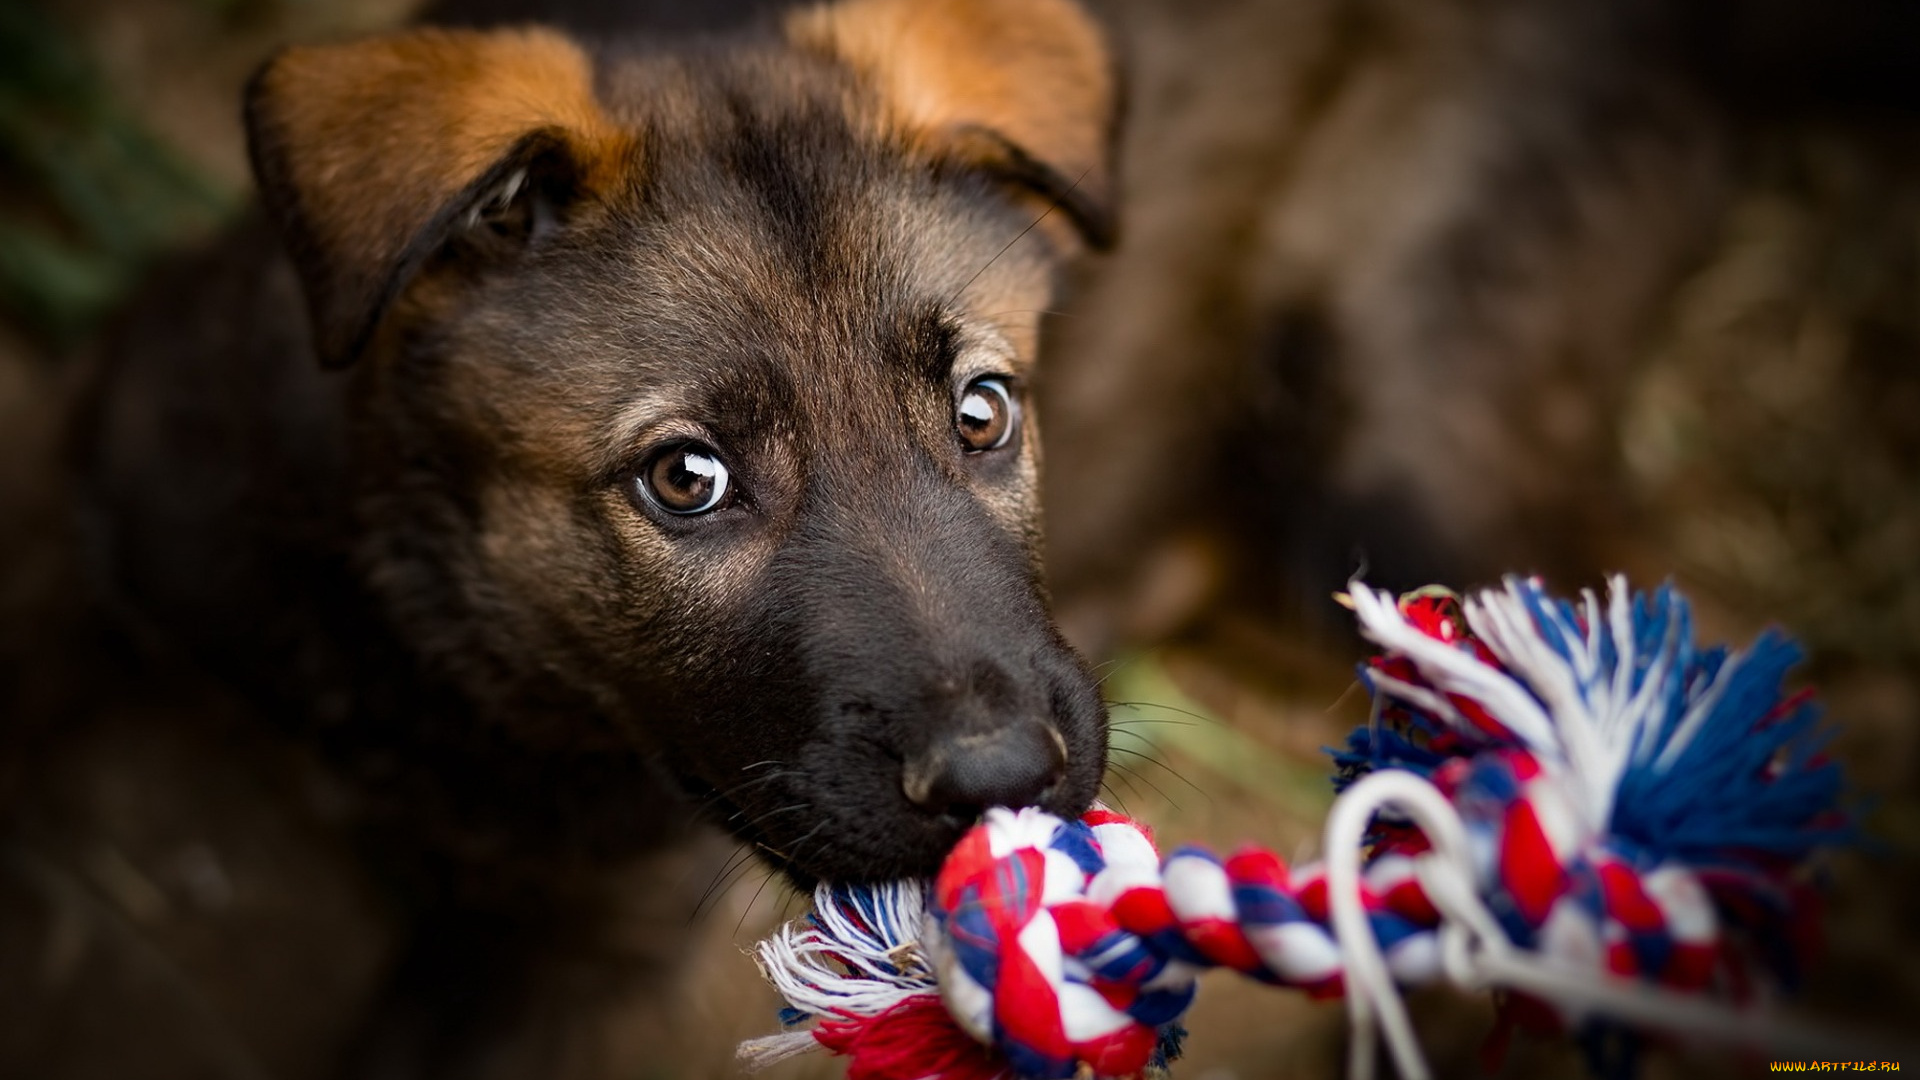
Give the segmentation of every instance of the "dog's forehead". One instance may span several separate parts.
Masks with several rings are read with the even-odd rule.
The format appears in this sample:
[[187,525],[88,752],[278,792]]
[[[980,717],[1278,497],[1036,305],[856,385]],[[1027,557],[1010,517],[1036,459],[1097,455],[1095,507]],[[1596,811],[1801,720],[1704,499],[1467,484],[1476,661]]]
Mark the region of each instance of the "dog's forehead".
[[1006,244],[1027,223],[1024,213],[980,181],[935,169],[851,118],[844,73],[833,67],[768,61],[751,51],[731,56],[731,63],[674,64],[644,88],[657,95],[631,107],[640,137],[630,230],[608,236],[618,256],[626,254],[633,287],[655,301],[640,323],[658,329],[723,329],[730,340],[803,335],[811,345],[864,345],[923,308],[959,314],[1004,292],[1025,292],[1045,276],[1037,242],[1014,252]]
[[544,268],[542,286],[519,291],[522,321],[560,331],[536,350],[542,361],[519,372],[543,384],[539,392],[510,394],[533,422],[590,436],[600,456],[618,455],[654,419],[687,414],[723,426],[774,428],[807,411],[809,427],[886,405],[894,409],[918,399],[945,409],[935,390],[957,372],[1022,370],[1028,362],[1051,271],[1037,233],[1021,237],[1031,217],[984,184],[941,174],[850,124],[839,95],[845,90],[820,73],[758,71],[750,62],[699,72],[677,63],[639,64],[615,92],[627,95],[620,112],[638,132],[634,181],[578,249]]

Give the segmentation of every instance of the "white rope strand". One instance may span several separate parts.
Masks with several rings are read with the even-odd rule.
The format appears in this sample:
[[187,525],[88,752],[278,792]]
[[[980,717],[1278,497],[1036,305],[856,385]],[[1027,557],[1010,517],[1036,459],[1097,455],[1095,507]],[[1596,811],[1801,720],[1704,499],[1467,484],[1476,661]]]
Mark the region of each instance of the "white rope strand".
[[1384,770],[1367,775],[1350,786],[1334,804],[1325,830],[1327,888],[1331,920],[1342,958],[1351,1029],[1348,1076],[1353,1080],[1371,1080],[1374,1073],[1374,1037],[1376,1018],[1402,1080],[1428,1080],[1430,1074],[1407,1015],[1367,917],[1360,891],[1362,854],[1368,829],[1377,811],[1392,805],[1416,822],[1438,853],[1456,865],[1472,867],[1464,825],[1443,794],[1415,774],[1399,770]]

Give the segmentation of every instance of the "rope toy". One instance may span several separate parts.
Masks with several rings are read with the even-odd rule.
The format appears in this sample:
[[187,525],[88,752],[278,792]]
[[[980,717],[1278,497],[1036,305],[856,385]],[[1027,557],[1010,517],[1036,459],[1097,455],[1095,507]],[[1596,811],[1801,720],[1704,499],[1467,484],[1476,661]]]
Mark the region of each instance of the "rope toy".
[[[1828,733],[1809,693],[1784,694],[1781,681],[1801,652],[1771,629],[1743,652],[1695,648],[1689,605],[1671,586],[1637,595],[1616,578],[1604,603],[1589,590],[1575,603],[1549,597],[1538,580],[1517,579],[1466,600],[1434,587],[1395,598],[1355,584],[1346,597],[1366,637],[1384,650],[1359,668],[1374,714],[1334,755],[1339,793],[1325,832],[1325,864],[1290,867],[1270,851],[1248,847],[1224,859],[1192,846],[1161,859],[1145,826],[1099,806],[1076,822],[1033,810],[994,809],[956,845],[935,881],[818,888],[814,912],[759,945],[760,967],[785,1000],[787,1032],[742,1044],[741,1059],[756,1068],[818,1046],[849,1057],[850,1080],[987,1080],[1157,1076],[1179,1051],[1181,1017],[1205,968],[1224,967],[1317,997],[1345,996],[1352,1025],[1349,1075],[1372,1076],[1377,1030],[1408,1080],[1429,1076],[1397,988],[1445,980],[1468,989],[1501,987],[1497,1036],[1518,1027],[1573,1032],[1599,1072],[1626,1073],[1644,1031],[1776,1050],[1832,1051],[1836,1040],[1775,1016],[1768,1002],[1794,983],[1810,946],[1818,897],[1808,862],[1818,848],[1854,838],[1838,766],[1821,755]],[[1839,1043],[1857,1057],[1863,1040]]]

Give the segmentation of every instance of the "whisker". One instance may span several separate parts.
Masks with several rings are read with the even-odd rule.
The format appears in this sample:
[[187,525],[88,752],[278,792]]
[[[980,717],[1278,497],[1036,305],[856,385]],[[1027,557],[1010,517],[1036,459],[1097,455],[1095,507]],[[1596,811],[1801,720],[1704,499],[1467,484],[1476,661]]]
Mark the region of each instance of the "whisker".
[[783,814],[811,809],[813,803],[799,803],[765,812],[756,816],[755,820],[761,822]]
[[717,889],[720,896],[725,894],[721,884],[748,864],[753,856],[753,849],[743,846],[730,856],[721,870],[703,893],[689,919],[689,925],[699,921],[707,907],[709,899],[718,902]]
[[1108,765],[1110,769],[1118,769],[1132,778],[1144,784],[1158,795],[1174,809],[1178,811],[1182,809],[1179,803],[1167,795],[1165,791],[1143,774],[1109,758]]
[[780,873],[776,868],[769,866],[760,884],[756,889],[748,904],[744,906],[739,919],[732,931],[730,936],[737,939],[746,919],[769,883]]
[[1152,702],[1136,701],[1126,701],[1122,702],[1107,702],[1109,709],[1118,708],[1132,708],[1136,709],[1147,708],[1158,709],[1183,715],[1202,722],[1218,724],[1220,720],[1216,717],[1186,709]]
[[1146,747],[1149,751],[1159,749],[1158,744],[1147,736],[1137,732],[1127,731],[1110,731],[1109,749],[1120,749],[1113,740],[1124,738],[1133,738],[1139,746]]
[[1128,748],[1113,746],[1109,746],[1111,751],[1130,755],[1157,766],[1211,803],[1211,796],[1183,775],[1163,761],[1152,755]]
[[797,864],[804,849],[804,845],[824,830],[829,822],[823,820],[814,827],[789,844],[789,851],[783,852],[762,844],[766,851],[790,864]]
[[[696,813],[707,813],[714,809],[715,805],[723,801],[733,801],[735,797],[760,786],[793,776],[798,775],[797,771],[785,770],[779,772],[771,773],[749,780],[729,788],[712,790],[700,798],[694,808]],[[736,813],[724,820],[731,822],[738,819],[746,810],[742,807],[736,807]]]
[[1003,315],[1022,314],[1039,314],[1062,318],[1079,318],[1078,314],[1071,312],[1048,309],[1009,309],[984,315],[983,318],[990,319]]
[[752,848],[741,844],[728,857],[702,894],[695,910],[697,915],[700,909],[713,895],[716,889],[723,888],[722,884],[730,876],[752,858]]
[[[1094,667],[1093,673],[1097,675],[1095,682],[1096,688],[1104,686],[1107,681],[1125,669],[1128,662],[1119,658],[1105,661]],[[1101,669],[1108,669],[1103,672]]]
[[1162,744],[1148,734],[1130,730],[1110,730],[1108,734],[1110,738],[1109,745],[1113,745],[1112,740],[1123,738],[1131,738],[1140,746],[1146,747],[1151,751],[1157,751],[1162,749]]
[[751,790],[757,787],[799,775],[797,770],[782,770],[769,772],[722,790],[729,796],[734,795]]
[[942,303],[941,308],[950,307],[982,275],[1016,244],[1056,210],[1060,208],[1065,197],[1072,194],[1093,169],[1089,165],[1062,194],[1051,200],[1047,208],[988,261]]
[[725,820],[729,824],[750,816],[753,821],[763,821],[770,818],[799,809],[811,808],[812,803],[800,803],[760,813],[755,813],[744,807],[737,810]]
[[732,873],[726,885],[717,892],[708,911],[709,915],[716,912],[721,902],[732,893],[733,888],[750,873],[755,864],[755,858],[750,854],[749,858],[741,862]]
[[1109,728],[1125,728],[1142,725],[1165,725],[1190,727],[1197,726],[1197,721],[1162,718],[1130,717],[1119,720],[1109,719],[1108,724]]
[[1138,796],[1142,794],[1142,790],[1137,781],[1137,775],[1130,770],[1116,767],[1115,763],[1109,759],[1107,775],[1120,782],[1125,784],[1133,795]]

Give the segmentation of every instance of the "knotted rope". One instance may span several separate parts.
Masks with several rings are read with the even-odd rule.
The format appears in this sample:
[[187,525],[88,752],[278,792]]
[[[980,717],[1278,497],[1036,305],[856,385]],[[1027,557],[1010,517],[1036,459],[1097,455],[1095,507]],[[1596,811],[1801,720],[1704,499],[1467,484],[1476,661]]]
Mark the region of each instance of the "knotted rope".
[[[1838,768],[1819,754],[1827,734],[1808,695],[1783,695],[1781,682],[1799,651],[1773,631],[1742,653],[1694,648],[1688,605],[1670,588],[1635,596],[1616,580],[1605,604],[1588,592],[1578,605],[1549,598],[1537,581],[1510,579],[1505,589],[1462,601],[1439,589],[1393,598],[1356,586],[1349,597],[1365,635],[1385,650],[1361,668],[1375,713],[1336,756],[1341,792],[1326,827],[1326,864],[1290,868],[1272,852],[1248,847],[1223,860],[1194,846],[1160,859],[1146,827],[1101,807],[1070,823],[1036,810],[993,810],[952,851],[936,880],[860,889],[823,885],[813,914],[761,943],[761,967],[789,1004],[783,1020],[808,1027],[743,1045],[742,1059],[759,1066],[817,1045],[848,1055],[851,1080],[1133,1077],[1165,1068],[1201,971],[1218,966],[1321,997],[1345,994],[1354,1028],[1349,1074],[1371,1076],[1377,1028],[1408,1080],[1428,1075],[1396,988],[1445,980],[1469,988],[1503,986],[1502,1024],[1554,1025],[1591,1036],[1641,1029],[1788,1050],[1827,1052],[1835,1043],[1765,1010],[1774,987],[1792,985],[1805,952],[1814,898],[1806,864],[1817,848],[1851,838]],[[1593,1038],[1618,1053],[1632,1038]]]

